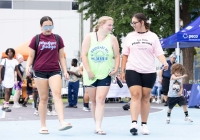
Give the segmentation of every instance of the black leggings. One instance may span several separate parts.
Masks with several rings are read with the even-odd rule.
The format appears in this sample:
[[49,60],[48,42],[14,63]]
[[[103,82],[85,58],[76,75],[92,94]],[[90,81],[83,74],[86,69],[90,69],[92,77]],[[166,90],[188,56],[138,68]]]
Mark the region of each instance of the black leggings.
[[126,82],[128,86],[129,87],[137,85],[143,87],[151,88],[152,89],[155,83],[156,79],[156,73],[139,73],[133,70],[126,70]]
[[35,107],[38,111],[37,101],[39,97],[38,93],[36,94],[34,94],[34,109]]

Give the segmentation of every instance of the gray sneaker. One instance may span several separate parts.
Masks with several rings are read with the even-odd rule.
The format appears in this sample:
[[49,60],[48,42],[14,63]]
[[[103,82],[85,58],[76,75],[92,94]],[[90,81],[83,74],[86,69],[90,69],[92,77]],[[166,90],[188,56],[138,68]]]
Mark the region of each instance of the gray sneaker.
[[10,110],[9,107],[2,107],[2,110],[6,112],[11,112],[11,108]]

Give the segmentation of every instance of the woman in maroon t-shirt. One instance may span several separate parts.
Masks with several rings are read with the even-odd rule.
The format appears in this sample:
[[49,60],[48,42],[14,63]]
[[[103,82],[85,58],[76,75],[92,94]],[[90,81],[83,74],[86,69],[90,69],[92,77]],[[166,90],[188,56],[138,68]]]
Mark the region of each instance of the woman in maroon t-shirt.
[[30,67],[33,63],[34,60],[33,71],[33,73],[36,86],[40,97],[40,101],[38,109],[41,122],[41,126],[40,133],[43,134],[48,134],[48,130],[46,127],[46,121],[47,107],[48,95],[49,87],[50,87],[54,98],[55,104],[55,108],[60,122],[60,126],[59,130],[61,131],[66,130],[72,128],[72,124],[64,122],[64,113],[63,104],[61,96],[62,81],[61,80],[61,70],[60,65],[61,65],[64,75],[64,76],[67,80],[69,76],[67,72],[66,65],[66,61],[64,57],[64,44],[62,39],[59,35],[59,39],[57,42],[56,36],[52,33],[53,25],[53,21],[50,17],[46,16],[41,18],[40,23],[42,32],[39,36],[39,40],[37,42],[36,36],[32,38],[30,45],[28,46],[32,49],[30,49],[29,56],[27,61],[26,72],[27,75],[30,75],[31,71]]

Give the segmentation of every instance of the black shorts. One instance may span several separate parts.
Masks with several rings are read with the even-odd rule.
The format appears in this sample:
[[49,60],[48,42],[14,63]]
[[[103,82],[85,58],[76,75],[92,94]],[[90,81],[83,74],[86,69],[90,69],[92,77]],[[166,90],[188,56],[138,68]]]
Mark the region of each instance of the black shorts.
[[168,106],[171,110],[177,103],[179,106],[186,105],[187,105],[185,98],[182,96],[178,97],[168,97]]
[[167,96],[169,90],[169,86],[170,80],[169,78],[163,78],[162,81],[162,89],[163,95],[166,95]]
[[93,87],[104,86],[110,86],[111,82],[111,76],[107,76],[106,78],[102,79],[98,79],[92,84],[88,86],[85,86],[85,88],[89,87]]
[[155,83],[156,79],[156,73],[139,73],[133,70],[126,70],[126,82],[128,86],[129,87],[137,85],[140,86],[150,88],[152,89]]
[[27,94],[30,95],[33,93],[33,90],[27,90]]
[[61,77],[61,71],[56,71],[48,72],[34,71],[33,72],[33,77],[35,78],[44,79],[48,79],[53,76],[56,75],[60,75]]

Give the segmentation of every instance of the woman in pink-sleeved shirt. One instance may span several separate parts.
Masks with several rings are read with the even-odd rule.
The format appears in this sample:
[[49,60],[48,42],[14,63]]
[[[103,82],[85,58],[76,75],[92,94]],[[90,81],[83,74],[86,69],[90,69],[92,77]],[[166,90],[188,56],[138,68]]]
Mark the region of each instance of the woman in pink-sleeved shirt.
[[129,88],[131,95],[130,109],[132,122],[131,126],[130,131],[133,135],[137,135],[138,129],[137,125],[138,115],[141,114],[141,133],[147,135],[150,133],[147,126],[147,121],[149,113],[150,107],[150,93],[156,79],[156,74],[155,57],[157,57],[164,66],[164,69],[168,69],[168,65],[163,51],[157,35],[149,30],[149,23],[147,23],[147,19],[144,14],[138,13],[133,16],[131,24],[135,31],[130,33],[126,37],[125,44],[122,51],[123,56],[122,61],[121,72],[122,80],[126,80],[126,82]]

